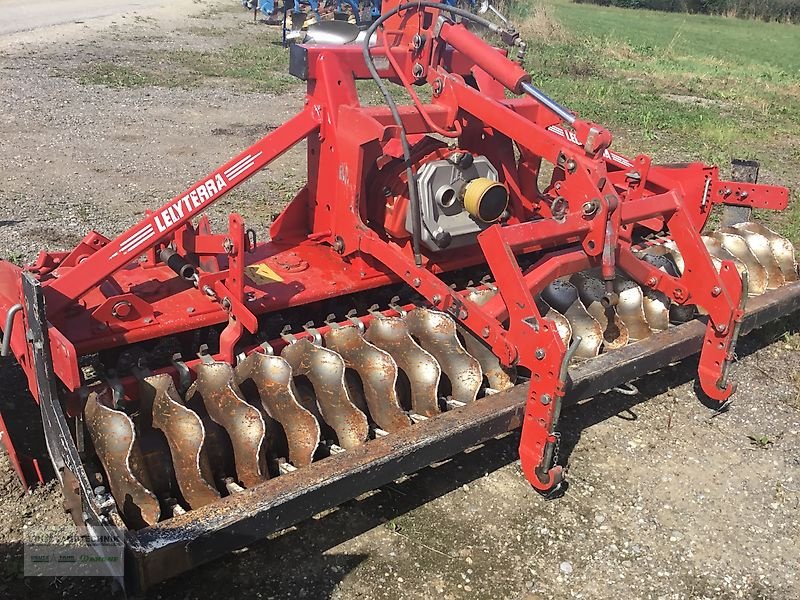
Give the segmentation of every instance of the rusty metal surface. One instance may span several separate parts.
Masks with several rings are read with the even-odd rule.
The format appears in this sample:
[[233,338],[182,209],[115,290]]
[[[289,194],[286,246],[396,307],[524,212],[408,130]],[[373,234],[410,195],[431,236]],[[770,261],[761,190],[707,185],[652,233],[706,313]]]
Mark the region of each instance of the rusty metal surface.
[[552,320],[555,324],[560,337],[565,346],[569,346],[570,341],[572,338],[572,328],[568,319],[562,314],[548,305],[543,300],[539,299],[540,304],[544,305],[541,311],[542,316],[547,319]]
[[222,427],[230,438],[233,449],[236,473],[239,480],[246,487],[255,486],[269,477],[265,464],[265,455],[266,425],[260,412],[245,400],[234,380],[234,370],[228,363],[216,361],[200,362],[195,368],[197,378],[186,393],[187,403],[197,394],[202,398],[203,405],[212,421]]
[[741,235],[728,233],[720,232],[714,232],[713,237],[719,240],[723,247],[732,254],[746,266],[749,279],[749,292],[753,295],[761,295],[768,289],[769,279],[769,275],[766,269],[757,259],[748,246],[747,242]]
[[733,228],[742,232],[749,232],[761,235],[768,239],[772,253],[778,263],[780,269],[786,283],[790,283],[798,280],[797,266],[795,260],[795,250],[793,244],[786,238],[778,234],[760,223],[752,222],[733,224]]
[[97,392],[90,392],[84,410],[85,422],[98,457],[106,472],[111,490],[120,511],[129,527],[136,529],[156,524],[160,518],[160,507],[156,496],[146,486],[146,478],[143,472],[143,460],[137,444],[135,427],[132,420],[124,413],[106,406]]
[[184,406],[171,377],[165,373],[144,378],[141,388],[144,403],[152,406],[152,426],[163,432],[167,440],[178,486],[185,500],[192,510],[219,499],[220,495],[213,484],[214,480],[208,454],[205,449],[206,435],[205,428],[198,414]]
[[581,341],[575,353],[575,358],[591,358],[597,356],[603,343],[603,329],[599,322],[590,315],[580,300],[577,288],[569,281],[565,279],[557,279],[545,288],[541,295],[543,300],[566,317],[570,324],[572,335],[581,337]]
[[[527,395],[527,385],[520,386],[416,425],[343,454],[329,457],[295,473],[272,479],[253,489],[130,535],[127,548],[141,589],[234,550],[261,540],[268,534],[288,527],[317,513],[436,461],[442,460],[470,446],[520,426]],[[699,351],[706,327],[701,321],[692,321],[620,350],[576,365],[571,369],[572,387],[564,401],[571,404]],[[743,323],[744,333],[782,316],[800,310],[800,283],[794,283],[750,301]]]
[[[669,327],[670,313],[670,302],[666,295],[650,288],[643,288],[643,307],[648,324],[653,332],[665,331]],[[637,253],[641,258],[669,275],[677,275],[678,271],[674,261],[663,246],[649,248]]]
[[434,357],[415,342],[410,335],[405,320],[399,317],[375,316],[365,334],[365,339],[379,348],[389,353],[409,380],[411,389],[411,404],[414,412],[426,417],[434,416],[440,412],[438,401],[438,391],[441,369]]
[[654,290],[647,289],[643,290],[644,295],[643,300],[643,307],[646,319],[651,330],[654,333],[666,330],[669,325],[669,301],[665,295]]
[[633,281],[619,277],[614,280],[614,290],[618,295],[618,302],[615,308],[618,315],[627,328],[630,341],[636,341],[648,338],[653,333],[644,310],[644,295],[642,289]]
[[340,355],[348,368],[353,369],[360,378],[369,413],[371,417],[378,427],[388,432],[394,432],[409,426],[411,422],[400,405],[396,387],[398,374],[398,367],[391,355],[365,340],[356,326],[347,326],[343,327],[332,327],[324,336],[326,346]]
[[252,380],[256,387],[266,413],[282,427],[287,439],[290,462],[297,467],[307,466],[311,463],[320,441],[320,426],[315,416],[298,402],[298,395],[294,385],[292,368],[284,358],[256,352],[249,356],[237,366],[235,372],[237,383],[241,384],[245,380]]
[[[725,248],[718,237],[703,235],[702,240],[711,257],[718,272],[720,270],[722,261],[729,261],[733,262],[737,270],[741,276],[748,272],[745,264]],[[751,291],[749,295],[755,295]]]
[[624,347],[628,342],[630,338],[628,329],[613,306],[604,306],[601,302],[606,292],[604,286],[603,281],[589,273],[584,272],[575,274],[570,278],[570,282],[576,287],[581,301],[590,315],[599,323],[603,333],[603,346],[605,350],[614,350]]
[[304,375],[311,381],[322,418],[335,432],[340,446],[346,449],[356,448],[368,440],[369,428],[367,417],[352,401],[345,380],[345,362],[338,353],[313,343],[307,339],[302,339],[286,346],[281,354],[291,367],[295,375]]
[[[682,276],[685,267],[684,258],[673,242],[666,240],[661,243],[649,247],[639,254],[644,259],[670,275],[676,277]],[[669,313],[668,318],[677,322],[685,322],[695,317],[697,312],[695,305],[689,304],[681,304],[666,302]],[[666,300],[665,296],[655,293],[649,293],[650,300],[657,299]]]
[[752,254],[764,268],[767,274],[767,289],[776,289],[782,286],[785,282],[784,277],[779,264],[772,251],[772,247],[768,238],[760,234],[746,229],[736,228],[724,228],[719,231],[741,236],[745,241]]
[[467,352],[458,338],[455,321],[446,313],[426,308],[417,308],[410,311],[405,317],[409,332],[420,344],[423,348],[434,357],[451,384],[453,400],[466,403],[476,400],[483,381],[483,373],[479,362]]
[[[458,323],[457,328],[463,339],[467,352],[478,360],[490,388],[499,391],[510,389],[516,383],[516,369],[503,367],[498,359],[488,346],[470,330]],[[479,305],[483,305],[496,294],[496,290],[488,289],[470,289],[465,297]]]
[[745,228],[732,228],[723,228],[718,231],[724,233],[728,233],[741,236],[745,241],[749,249],[766,271],[767,275],[767,289],[777,289],[785,283],[784,277],[779,263],[772,250],[772,246],[769,239],[761,234]]

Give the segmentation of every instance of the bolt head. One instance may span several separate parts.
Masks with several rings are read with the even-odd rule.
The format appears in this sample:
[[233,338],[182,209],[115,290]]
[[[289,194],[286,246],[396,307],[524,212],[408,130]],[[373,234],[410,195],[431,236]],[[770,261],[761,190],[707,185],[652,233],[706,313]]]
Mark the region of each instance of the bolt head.
[[542,405],[549,405],[552,400],[551,396],[548,394],[543,394],[540,399]]
[[484,327],[482,330],[481,334],[484,339],[488,339],[490,335],[490,332],[489,327]]
[[713,297],[718,297],[721,293],[721,288],[717,286],[716,285],[713,289],[712,287],[711,293]]
[[724,334],[727,330],[727,326],[723,324],[720,324],[716,326],[716,331],[721,334]]
[[545,358],[546,354],[545,350],[542,348],[537,348],[535,351],[535,356],[538,360],[542,360]]
[[421,280],[418,278],[414,278],[412,281],[413,286],[415,287],[419,287],[421,284]]
[[116,303],[112,308],[112,315],[118,318],[125,318],[131,315],[132,310],[132,306],[130,302],[125,301],[121,301]]
[[468,316],[467,310],[461,309],[459,313],[459,319],[465,320]]

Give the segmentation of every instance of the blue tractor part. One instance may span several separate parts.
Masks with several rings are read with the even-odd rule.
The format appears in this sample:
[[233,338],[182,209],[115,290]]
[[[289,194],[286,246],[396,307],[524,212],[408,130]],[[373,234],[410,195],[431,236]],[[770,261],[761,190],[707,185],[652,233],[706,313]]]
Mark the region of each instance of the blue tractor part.
[[343,1],[350,7],[356,23],[358,25],[361,21],[360,9],[358,0],[337,0],[336,9],[338,12],[342,12],[342,7]]
[[[268,18],[274,17],[275,11],[275,0],[258,0],[258,10]],[[318,20],[321,18],[319,12],[319,5],[318,0],[303,0],[302,4],[307,4]],[[293,0],[293,13],[301,13],[301,0]],[[283,1],[288,2],[288,0]]]

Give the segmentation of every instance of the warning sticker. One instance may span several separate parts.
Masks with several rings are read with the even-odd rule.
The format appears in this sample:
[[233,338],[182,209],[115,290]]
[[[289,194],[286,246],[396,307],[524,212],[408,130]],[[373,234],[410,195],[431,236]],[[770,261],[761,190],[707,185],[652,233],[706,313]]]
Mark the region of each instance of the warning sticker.
[[277,282],[283,282],[283,279],[272,269],[267,264],[261,263],[260,264],[252,265],[245,267],[245,273],[250,280],[259,285]]

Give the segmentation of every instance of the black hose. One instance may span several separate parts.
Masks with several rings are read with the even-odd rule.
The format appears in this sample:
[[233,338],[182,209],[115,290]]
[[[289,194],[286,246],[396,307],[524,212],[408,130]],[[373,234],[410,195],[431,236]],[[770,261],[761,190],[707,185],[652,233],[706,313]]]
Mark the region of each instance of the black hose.
[[180,255],[177,251],[170,247],[164,247],[159,254],[159,258],[171,269],[182,278],[188,281],[194,281],[197,273],[195,266],[190,263],[186,258]]
[[431,8],[451,13],[478,24],[494,32],[498,32],[500,28],[495,24],[466,10],[430,1],[421,1],[402,4],[383,14],[375,20],[366,32],[362,48],[365,61],[370,74],[384,97],[399,131],[407,177],[410,206],[412,213],[412,247],[416,266],[422,266],[421,249],[421,209],[417,192],[416,178],[411,161],[411,153],[406,131],[394,99],[377,71],[370,50],[370,40],[380,26],[389,18],[402,11],[417,8]]

